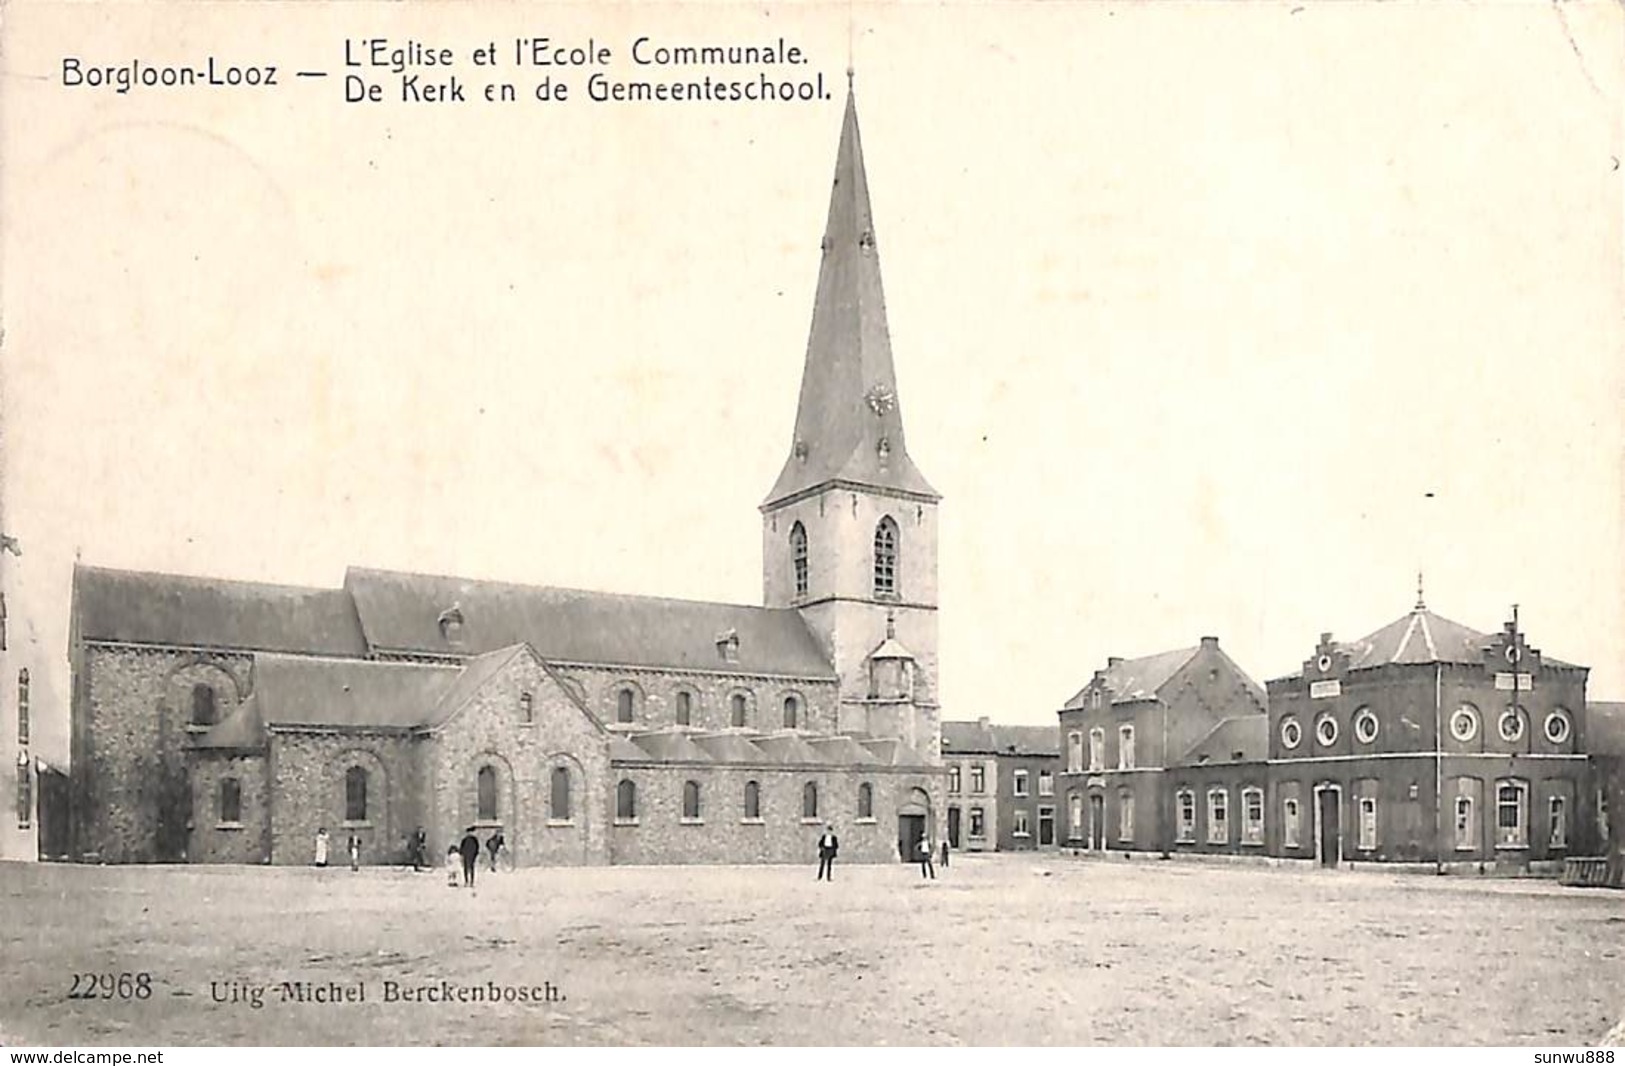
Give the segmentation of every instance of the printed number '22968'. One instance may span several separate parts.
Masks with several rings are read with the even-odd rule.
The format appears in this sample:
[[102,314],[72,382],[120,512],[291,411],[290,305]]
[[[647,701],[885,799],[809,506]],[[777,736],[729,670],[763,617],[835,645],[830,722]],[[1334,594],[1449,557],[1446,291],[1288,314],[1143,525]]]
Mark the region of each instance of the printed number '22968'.
[[152,996],[152,977],[148,972],[123,973],[75,973],[68,999],[102,999],[145,1000]]

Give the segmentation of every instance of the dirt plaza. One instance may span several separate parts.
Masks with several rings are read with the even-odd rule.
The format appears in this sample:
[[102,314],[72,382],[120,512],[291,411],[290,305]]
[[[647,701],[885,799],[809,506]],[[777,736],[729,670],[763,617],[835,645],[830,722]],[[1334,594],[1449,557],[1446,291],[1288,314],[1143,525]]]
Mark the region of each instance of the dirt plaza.
[[1400,873],[1005,855],[962,857],[930,883],[912,866],[838,866],[834,884],[815,884],[813,866],[545,869],[482,875],[475,892],[449,889],[439,871],[28,865],[0,866],[5,911],[0,1035],[7,1044],[1149,1044],[1581,1045],[1597,1041],[1625,1012],[1625,894],[1529,881],[1497,881]]

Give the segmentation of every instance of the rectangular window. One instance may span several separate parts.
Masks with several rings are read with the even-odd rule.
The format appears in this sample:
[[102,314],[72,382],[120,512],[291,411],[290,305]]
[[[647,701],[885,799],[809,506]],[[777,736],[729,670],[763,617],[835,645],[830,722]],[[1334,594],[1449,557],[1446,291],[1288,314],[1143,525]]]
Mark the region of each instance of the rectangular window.
[[1455,847],[1459,850],[1474,850],[1476,834],[1474,829],[1473,802],[1469,796],[1457,796],[1455,803]]
[[1286,798],[1283,803],[1283,846],[1287,848],[1296,848],[1300,846],[1299,800],[1295,798]]
[[32,785],[32,761],[25,758],[16,765],[17,781],[17,818],[19,828],[26,829],[31,826],[33,810]]
[[1255,788],[1249,788],[1242,791],[1243,809],[1243,822],[1242,843],[1250,845],[1262,845],[1264,841],[1264,796],[1262,790]]
[[1566,799],[1562,796],[1552,796],[1549,800],[1549,847],[1555,849],[1563,849],[1567,847]]
[[1023,768],[1013,771],[1012,779],[1013,795],[1017,797],[1025,797],[1029,795],[1029,772]]
[[972,763],[970,773],[970,783],[971,793],[979,795],[985,793],[985,769],[983,763]]
[[1521,781],[1502,781],[1497,783],[1497,837],[1496,842],[1498,847],[1518,848],[1527,846],[1527,785]]
[[1131,770],[1135,768],[1135,733],[1133,725],[1126,724],[1119,727],[1118,770]]
[[1068,798],[1068,838],[1073,840],[1082,839],[1083,835],[1083,805],[1081,793],[1071,792]]
[[1177,840],[1185,842],[1191,842],[1195,840],[1196,812],[1194,793],[1188,790],[1181,790],[1177,796]]
[[1208,826],[1207,839],[1210,844],[1225,844],[1229,843],[1228,822],[1228,793],[1221,789],[1213,789],[1208,792]]
[[1054,785],[1053,772],[1046,770],[1039,773],[1038,782],[1038,795],[1042,797],[1051,796],[1054,794]]
[[970,820],[969,837],[974,838],[984,838],[985,832],[984,810],[979,807],[972,807],[970,811]]
[[1105,736],[1103,729],[1095,728],[1090,731],[1089,740],[1089,771],[1098,772],[1104,768],[1105,758],[1104,752]]
[[961,788],[961,769],[958,763],[950,765],[949,770],[948,792],[955,795],[960,794]]
[[239,779],[227,777],[220,782],[219,813],[219,822],[229,824],[241,824],[241,789]]
[[1120,790],[1119,795],[1119,840],[1123,842],[1132,842],[1134,838],[1134,796],[1128,790]]
[[1031,836],[1028,811],[1024,809],[1018,809],[1013,812],[1013,836],[1025,838]]
[[1377,845],[1377,801],[1375,797],[1363,796],[1359,800],[1359,848],[1363,850],[1374,850]]
[[1083,768],[1082,749],[1082,733],[1074,731],[1068,734],[1067,761],[1067,771],[1073,773],[1081,772]]

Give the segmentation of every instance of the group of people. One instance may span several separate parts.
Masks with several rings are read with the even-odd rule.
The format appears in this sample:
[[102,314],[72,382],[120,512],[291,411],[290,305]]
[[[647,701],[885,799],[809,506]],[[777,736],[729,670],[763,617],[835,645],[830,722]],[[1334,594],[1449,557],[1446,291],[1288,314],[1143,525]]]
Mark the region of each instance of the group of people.
[[[817,845],[819,864],[816,880],[833,880],[833,865],[839,849],[839,840],[831,825],[826,825]],[[934,851],[929,834],[922,834],[915,846],[915,857],[920,864],[922,878],[936,879],[936,873],[933,861]],[[946,868],[949,863],[949,843],[945,838],[941,843],[941,864]],[[900,851],[904,846],[900,840]]]
[[[446,864],[449,886],[459,886],[458,873],[460,868],[462,885],[473,888],[475,871],[482,848],[474,827],[470,825],[459,843],[452,844],[448,850]],[[421,871],[428,866],[426,831],[419,825],[409,839],[407,849],[414,871]],[[485,841],[484,848],[488,854],[491,872],[496,872],[498,859],[507,847],[502,829],[498,828]],[[328,867],[331,842],[327,829],[323,826],[318,828],[315,840],[315,867],[322,868]],[[346,845],[351,871],[358,871],[362,842],[359,835],[350,833]]]

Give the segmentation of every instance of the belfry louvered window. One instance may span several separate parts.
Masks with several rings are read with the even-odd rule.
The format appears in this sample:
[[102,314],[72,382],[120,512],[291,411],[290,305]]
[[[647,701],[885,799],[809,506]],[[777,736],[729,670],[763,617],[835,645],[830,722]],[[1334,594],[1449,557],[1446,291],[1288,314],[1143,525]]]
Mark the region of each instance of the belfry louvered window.
[[896,596],[898,590],[897,579],[898,530],[895,522],[887,515],[877,525],[874,540],[874,594],[878,597]]

